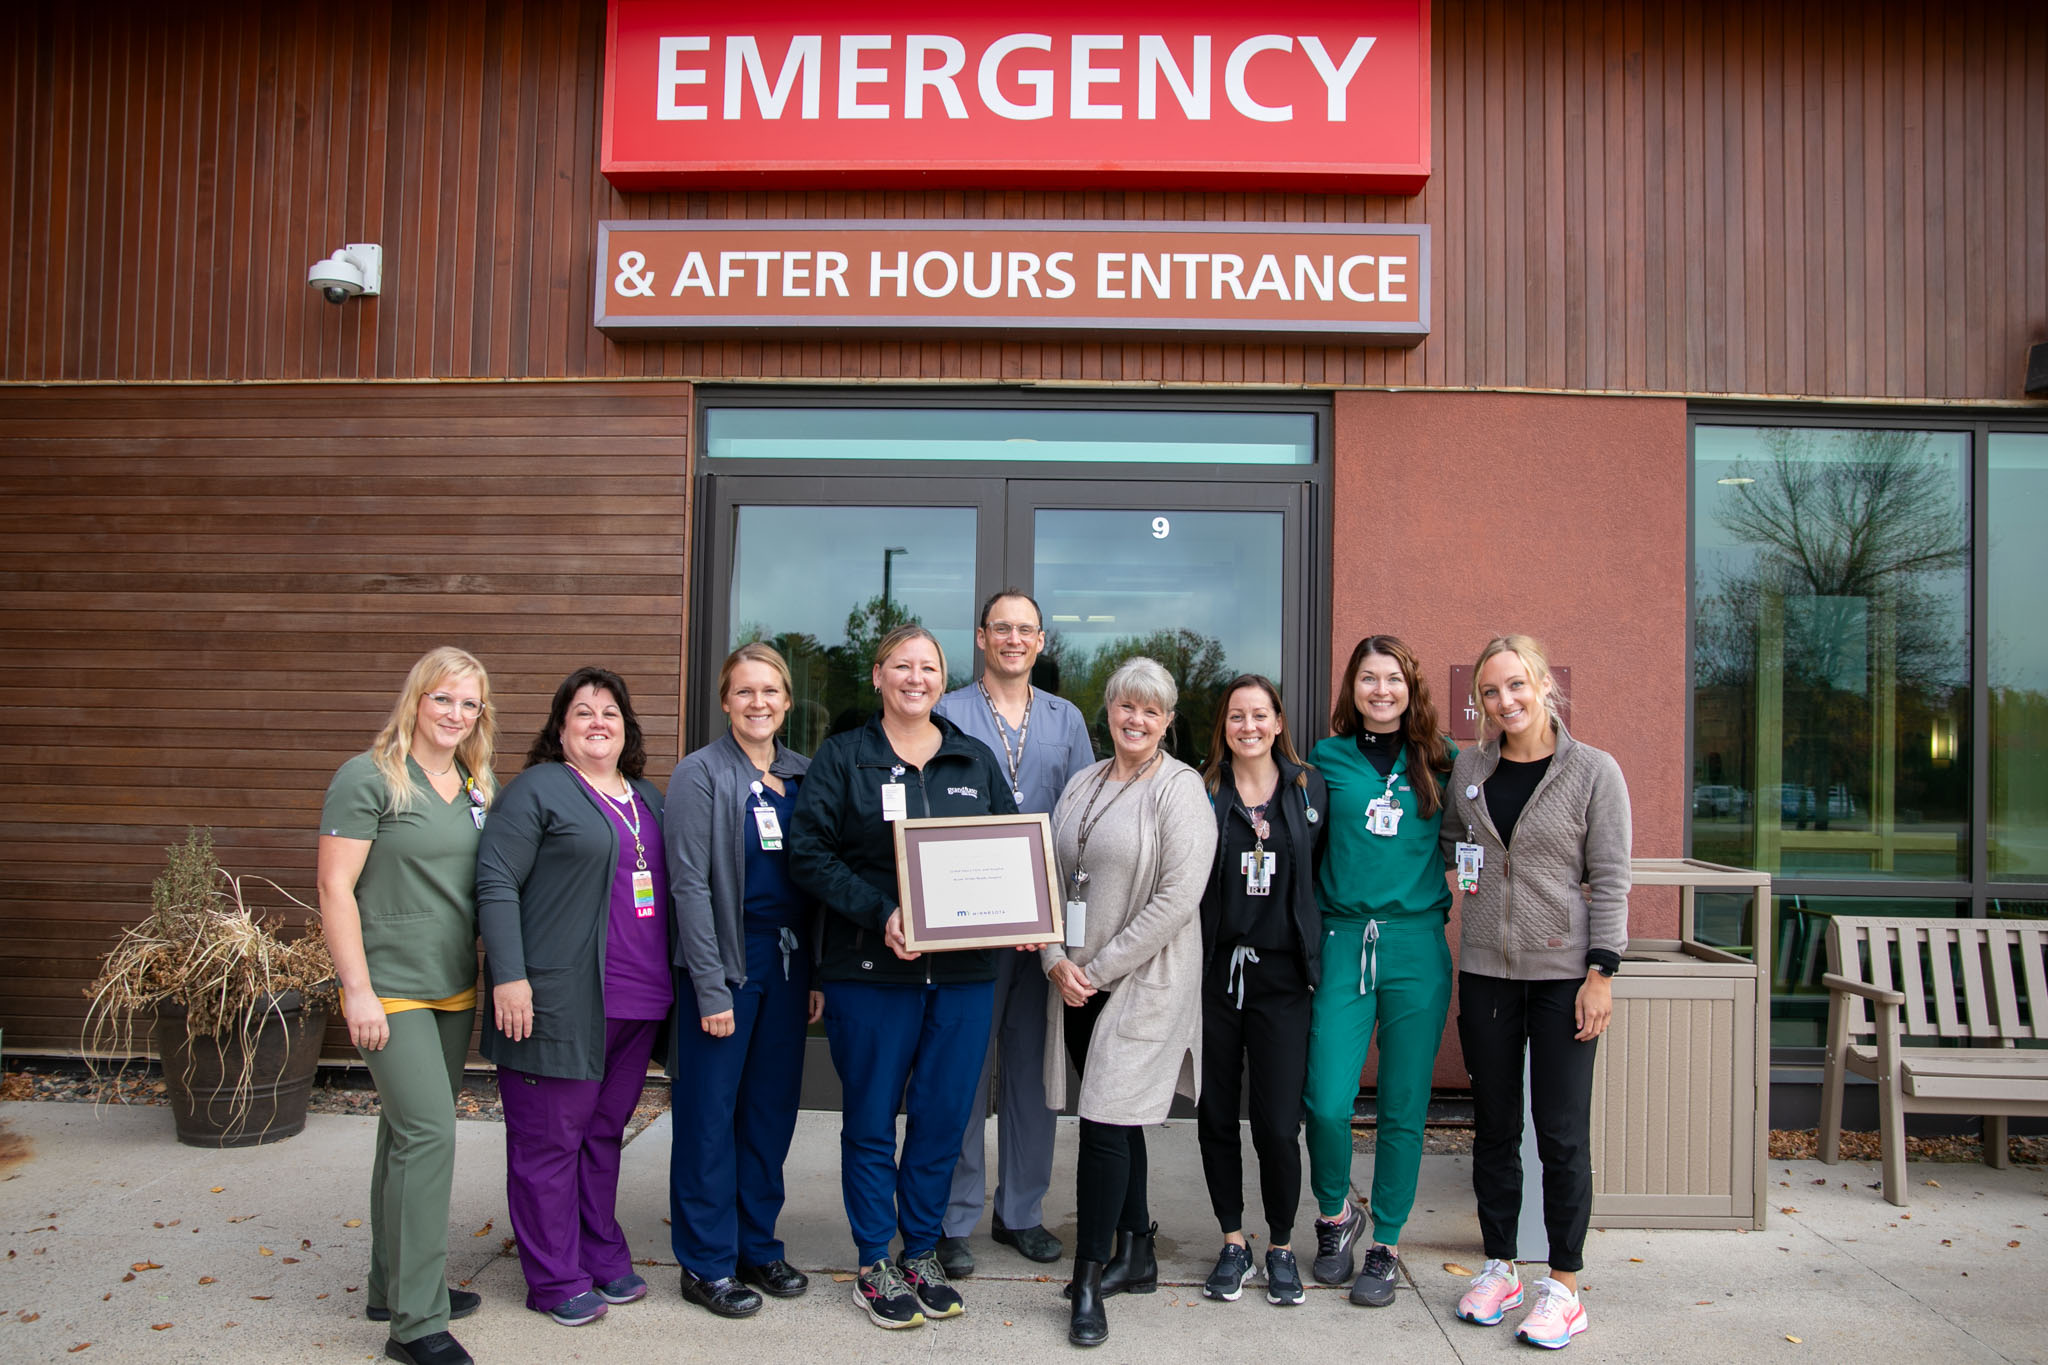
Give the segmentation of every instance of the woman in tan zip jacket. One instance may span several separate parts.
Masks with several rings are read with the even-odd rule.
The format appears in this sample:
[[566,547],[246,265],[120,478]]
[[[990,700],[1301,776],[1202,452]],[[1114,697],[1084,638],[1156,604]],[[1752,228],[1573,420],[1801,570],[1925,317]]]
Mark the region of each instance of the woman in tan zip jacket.
[[1527,635],[1508,635],[1489,641],[1474,667],[1473,699],[1483,716],[1483,743],[1458,755],[1440,836],[1460,917],[1459,1032],[1475,1100],[1473,1179],[1487,1261],[1458,1305],[1459,1317],[1493,1326],[1525,1299],[1515,1267],[1521,1181],[1522,1086],[1526,1048],[1538,1150],[1542,1163],[1549,1274],[1540,1280],[1516,1336],[1534,1345],[1560,1349],[1588,1325],[1576,1288],[1591,1203],[1590,1108],[1596,1045],[1611,1016],[1611,979],[1626,948],[1632,817],[1626,785],[1613,756],[1573,739],[1558,716],[1559,696],[1541,647]]

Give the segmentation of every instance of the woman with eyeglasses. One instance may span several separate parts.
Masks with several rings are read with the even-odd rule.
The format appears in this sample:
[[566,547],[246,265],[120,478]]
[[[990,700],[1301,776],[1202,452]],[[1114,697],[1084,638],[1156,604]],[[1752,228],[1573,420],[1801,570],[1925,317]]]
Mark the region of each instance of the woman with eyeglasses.
[[480,662],[457,648],[432,650],[414,665],[388,718],[368,750],[340,765],[323,802],[316,872],[322,924],[341,986],[345,1023],[378,1088],[380,1109],[371,1179],[371,1263],[365,1287],[366,1317],[390,1324],[386,1355],[413,1365],[464,1365],[472,1358],[447,1331],[449,1321],[477,1311],[479,1295],[446,1285],[447,1231],[454,1165],[455,1109],[476,1003],[476,849],[495,788],[488,678]]
[[507,786],[489,821],[478,853],[477,896],[491,998],[481,1050],[497,1065],[506,1132],[508,1206],[528,1287],[527,1306],[564,1326],[581,1326],[646,1295],[615,1213],[624,1130],[641,1096],[652,1051],[672,1008],[669,898],[662,837],[663,795],[643,777],[646,755],[643,734],[624,681],[608,669],[584,666],[557,687],[546,721],[527,753],[527,767]]

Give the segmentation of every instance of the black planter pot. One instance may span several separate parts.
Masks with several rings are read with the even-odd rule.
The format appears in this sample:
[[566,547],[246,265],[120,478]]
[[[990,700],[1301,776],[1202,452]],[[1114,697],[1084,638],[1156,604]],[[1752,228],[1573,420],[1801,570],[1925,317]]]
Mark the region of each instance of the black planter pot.
[[288,992],[263,1011],[263,1022],[254,1039],[255,1060],[247,1083],[245,1108],[237,1102],[244,1069],[244,1049],[239,1037],[188,1036],[185,1007],[168,1003],[158,1007],[152,1040],[161,1060],[179,1143],[198,1147],[231,1148],[278,1141],[301,1132],[304,1126],[327,1012],[320,1005],[307,1008],[298,992]]

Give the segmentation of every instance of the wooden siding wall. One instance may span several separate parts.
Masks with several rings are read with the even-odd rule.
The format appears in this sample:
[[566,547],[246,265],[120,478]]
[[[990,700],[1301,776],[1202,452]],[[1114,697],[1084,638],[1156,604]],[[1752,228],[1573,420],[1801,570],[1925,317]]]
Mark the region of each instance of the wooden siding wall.
[[[9,155],[0,192],[8,245],[0,277],[0,380],[618,376],[1475,386],[1941,399],[2018,399],[2026,344],[2048,339],[2048,8],[2034,0],[1737,0],[1733,3],[1438,0],[1433,9],[1434,178],[1416,198],[1237,193],[842,192],[618,194],[596,172],[603,2],[470,2],[328,8],[250,3],[161,7],[20,3],[0,19]],[[725,216],[1425,221],[1435,227],[1435,335],[1411,351],[1308,345],[960,342],[612,343],[590,327],[597,219]],[[336,309],[303,285],[306,266],[352,238],[386,246],[386,297]]]
[[[166,848],[191,824],[213,826],[225,866],[270,877],[310,903],[318,806],[335,765],[370,742],[414,660],[444,642],[471,649],[492,673],[502,774],[515,773],[560,678],[587,661],[614,667],[631,683],[650,746],[650,771],[664,782],[677,757],[689,386],[636,386],[629,418],[613,389],[592,385],[409,385],[212,391],[200,387],[16,390],[0,401],[0,704],[9,723],[0,780],[0,1017],[9,1051],[78,1051],[85,984],[120,927],[141,918]],[[347,1046],[338,1028],[329,1032],[330,1056]]]

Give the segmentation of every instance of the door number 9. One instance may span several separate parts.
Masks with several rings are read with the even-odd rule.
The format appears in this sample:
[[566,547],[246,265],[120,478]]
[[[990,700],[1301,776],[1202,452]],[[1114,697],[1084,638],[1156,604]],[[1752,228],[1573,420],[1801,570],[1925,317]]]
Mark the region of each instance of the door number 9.
[[1153,517],[1151,524],[1151,534],[1156,539],[1166,539],[1170,533],[1170,520],[1164,515]]

